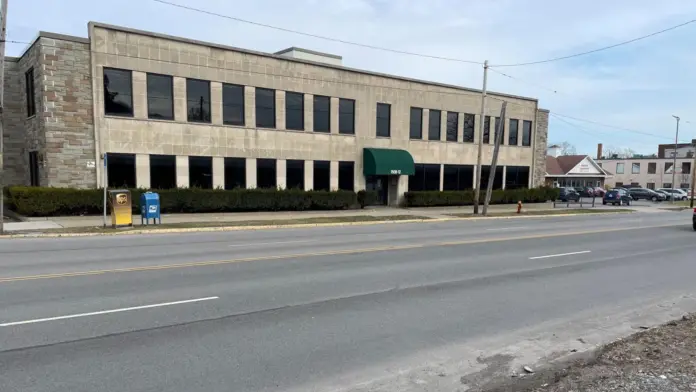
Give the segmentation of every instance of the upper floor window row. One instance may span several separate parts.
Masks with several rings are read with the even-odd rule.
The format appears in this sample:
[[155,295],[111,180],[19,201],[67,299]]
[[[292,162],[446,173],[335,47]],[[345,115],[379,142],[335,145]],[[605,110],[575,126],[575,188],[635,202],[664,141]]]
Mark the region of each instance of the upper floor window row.
[[[411,107],[410,111],[409,134],[410,139],[419,140],[423,139],[423,108]],[[459,129],[460,115],[458,112],[446,111],[445,141],[459,142]],[[441,140],[442,114],[440,110],[430,109],[428,115],[428,125],[427,140]],[[462,136],[461,140],[465,143],[473,143],[475,132],[475,114],[463,113]]]
[[[103,78],[104,86],[104,110],[106,115],[134,117],[132,70],[104,68]],[[149,119],[174,120],[174,89],[172,76],[147,73],[147,114]],[[188,122],[211,123],[212,117],[211,92],[210,80],[186,79],[186,110]],[[232,84],[222,83],[222,123],[226,125],[245,126],[245,93],[244,86]],[[271,89],[255,88],[255,103],[256,127],[265,128],[276,128],[276,91]],[[303,93],[287,91],[285,102],[285,128],[292,130],[305,130],[305,98]],[[330,133],[331,123],[331,98],[326,96],[313,96],[313,131]],[[338,98],[338,134],[355,134],[355,100]]]

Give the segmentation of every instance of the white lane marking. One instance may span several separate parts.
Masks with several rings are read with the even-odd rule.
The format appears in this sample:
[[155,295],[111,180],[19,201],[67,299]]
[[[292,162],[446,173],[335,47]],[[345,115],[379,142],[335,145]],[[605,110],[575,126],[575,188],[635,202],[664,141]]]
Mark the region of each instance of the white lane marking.
[[245,247],[261,245],[269,245],[282,244],[301,243],[314,242],[317,240],[298,240],[296,241],[291,241],[269,242],[253,243],[243,244],[239,244],[229,245],[229,247]]
[[567,253],[559,254],[548,255],[532,257],[529,257],[530,260],[535,259],[540,259],[565,256],[589,253],[592,251],[588,250],[585,251],[571,252]]
[[212,297],[209,297],[194,299],[171,302],[147,305],[109,310],[61,316],[46,318],[21,321],[4,323],[0,324],[0,327],[4,327],[53,321],[76,318],[84,317],[107,314],[138,310],[184,304],[219,299],[216,295]]
[[529,227],[523,226],[516,226],[514,227],[495,228],[487,229],[484,230],[488,231],[503,231],[519,229],[525,229]]

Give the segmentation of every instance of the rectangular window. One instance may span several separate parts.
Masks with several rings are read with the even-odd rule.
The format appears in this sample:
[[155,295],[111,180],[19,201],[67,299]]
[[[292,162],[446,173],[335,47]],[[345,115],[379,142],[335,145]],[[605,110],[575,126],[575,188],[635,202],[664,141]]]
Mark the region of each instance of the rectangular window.
[[39,172],[38,151],[29,151],[29,158],[30,180],[30,186],[40,186]]
[[621,182],[616,182],[615,187],[623,187],[623,183]]
[[109,153],[107,155],[107,168],[108,188],[136,188],[136,175],[135,154]]
[[672,172],[672,168],[673,164],[672,162],[666,162],[664,168],[664,172],[666,173],[670,173]]
[[176,157],[173,155],[149,155],[150,165],[150,181],[151,189],[170,189],[177,188],[176,171]]
[[522,146],[531,146],[532,123],[532,121],[523,120],[522,142]]
[[230,125],[241,126],[245,125],[245,99],[244,86],[222,83],[222,98],[223,112],[222,114],[223,124]]
[[681,174],[690,174],[691,172],[691,162],[683,162],[682,165],[682,169]]
[[503,125],[501,122],[501,118],[499,117],[495,117],[495,123],[494,138],[493,143],[495,144],[496,141],[498,137],[498,132],[502,132],[500,145],[501,144],[502,146],[504,143],[504,136],[505,138],[504,132]]
[[631,173],[634,174],[640,174],[640,163],[632,163]]
[[686,189],[690,188],[690,184],[688,183],[681,183],[679,188]]
[[671,189],[672,187],[672,183],[663,183],[663,187],[662,185],[663,188],[667,188]]
[[210,84],[210,82],[208,81],[193,79],[187,79],[186,82],[187,106],[187,120],[190,122],[198,122],[207,123],[211,122]]
[[410,139],[414,139],[418,140],[422,139],[422,133],[423,113],[423,109],[419,108],[411,107],[410,110]]
[[347,99],[339,98],[339,134],[355,134],[355,100]]
[[463,143],[473,143],[475,134],[475,115],[466,113],[464,114],[463,135]]
[[313,190],[330,190],[330,161],[313,161]]
[[384,103],[377,103],[376,112],[376,136],[381,137],[390,137],[390,117],[391,105]]
[[226,157],[224,160],[224,172],[225,190],[240,189],[246,189],[246,158],[230,158]]
[[458,112],[447,112],[446,136],[446,140],[449,141],[456,142],[458,137]]
[[[484,191],[487,188],[490,174],[490,165],[485,165],[481,167],[481,187]],[[495,174],[493,181],[493,189],[502,189],[503,167],[497,165],[496,169]]]
[[488,144],[490,143],[490,129],[491,117],[489,116],[485,116],[484,122],[483,143]]
[[172,76],[153,74],[147,73],[147,100],[148,118],[152,119],[169,120],[174,120],[173,82]]
[[508,145],[513,146],[517,146],[518,144],[518,132],[519,120],[515,119],[510,119],[509,122],[509,126]]
[[338,184],[340,190],[354,191],[354,162],[350,161],[340,161],[338,165]]
[[647,170],[648,174],[656,174],[656,163],[654,162],[650,162],[649,161]]
[[506,189],[511,189],[528,188],[529,182],[529,178],[530,168],[527,166],[505,166],[505,185]]
[[617,163],[616,166],[616,174],[624,174],[624,163]]
[[122,116],[133,117],[132,81],[132,73],[128,70],[124,70],[108,68],[103,68],[104,107],[105,115]]
[[189,166],[189,188],[213,189],[212,157],[206,156],[188,156]]
[[[260,88],[256,88],[255,91],[256,119],[256,126],[259,128],[276,128],[275,96],[275,90]],[[275,172],[275,162],[274,164],[274,174]]]
[[285,102],[286,106],[286,129],[291,130],[304,130],[304,94],[293,92],[286,92]]
[[646,184],[646,187],[649,189],[654,190],[655,188],[655,183],[652,183],[650,182]]
[[256,159],[257,173],[257,188],[277,188],[276,163],[276,159]]
[[441,120],[441,111],[437,110],[432,110],[432,108],[429,112],[428,136],[428,140],[440,140]]
[[440,164],[415,164],[415,174],[409,177],[409,191],[438,191],[440,184]]
[[330,132],[330,97],[324,96],[316,96],[316,94],[313,98],[313,114],[314,132],[322,132],[326,133]]
[[30,68],[25,74],[25,90],[27,110],[27,117],[35,116],[36,112],[36,106],[34,76],[34,69]]
[[294,189],[305,190],[305,160],[286,160],[286,189]]
[[473,188],[474,165],[444,165],[443,182],[443,190],[448,191],[459,191]]

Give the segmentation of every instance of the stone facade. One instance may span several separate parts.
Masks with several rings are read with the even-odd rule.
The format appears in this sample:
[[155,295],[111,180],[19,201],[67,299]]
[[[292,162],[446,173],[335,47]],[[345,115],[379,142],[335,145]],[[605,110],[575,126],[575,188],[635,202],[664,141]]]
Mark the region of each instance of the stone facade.
[[[275,158],[278,168],[283,168],[287,159],[305,160],[305,186],[311,189],[313,160],[331,161],[331,186],[337,186],[338,160],[355,162],[354,189],[365,189],[361,151],[366,147],[403,149],[410,152],[416,163],[475,165],[479,137],[480,91],[351,69],[337,65],[250,51],[90,22],[88,39],[44,33],[18,63],[33,63],[41,91],[38,97],[36,126],[24,122],[25,136],[23,157],[30,147],[41,150],[44,158],[40,185],[82,187],[94,187],[102,183],[102,158],[104,153],[134,153],[138,187],[150,185],[149,154],[176,155],[177,186],[188,186],[188,156],[208,156],[213,158],[213,181],[215,185],[224,184],[224,157],[246,158],[247,188],[256,185],[256,158]],[[540,110],[535,99],[490,92],[486,110],[486,116],[498,117],[503,99],[508,102],[507,117],[534,122],[531,146],[521,146],[521,125],[518,145],[511,146],[505,141],[500,150],[498,166],[530,166],[530,186],[543,185],[548,111]],[[130,70],[132,77],[133,117],[105,116],[103,77],[104,67]],[[147,100],[147,73],[173,76],[174,121],[148,119]],[[204,79],[210,82],[211,102],[211,123],[187,122],[186,78]],[[234,126],[222,124],[222,83],[244,85],[245,126]],[[274,89],[276,93],[276,128],[256,128],[255,107],[256,88]],[[285,130],[285,91],[304,93],[304,131]],[[330,96],[330,133],[313,132],[313,95]],[[339,134],[339,98],[355,100],[355,134]],[[390,137],[376,137],[376,108],[378,103],[390,103]],[[410,107],[423,108],[423,139],[416,140],[409,138]],[[429,110],[442,110],[440,140],[428,140]],[[463,120],[466,113],[475,115],[475,138],[473,143],[463,143]],[[458,141],[446,141],[447,111],[458,113]],[[483,163],[491,161],[494,141],[492,136],[483,149]],[[15,177],[27,183],[26,162],[17,170]],[[408,186],[408,176],[395,182],[402,193]],[[285,185],[285,172],[277,172],[278,185]],[[13,113],[5,121],[19,123]],[[510,131],[506,120],[505,135]]]

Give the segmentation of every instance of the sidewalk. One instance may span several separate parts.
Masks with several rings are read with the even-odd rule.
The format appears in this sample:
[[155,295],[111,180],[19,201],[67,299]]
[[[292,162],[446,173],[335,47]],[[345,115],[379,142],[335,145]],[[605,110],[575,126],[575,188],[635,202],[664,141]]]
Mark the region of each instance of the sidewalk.
[[[447,214],[473,213],[473,206],[460,207],[406,208],[382,207],[370,207],[360,210],[318,211],[285,211],[230,213],[162,214],[162,223],[166,223],[241,222],[245,221],[284,220],[333,217],[365,216],[382,217],[411,215],[416,219],[424,217],[434,219],[452,218]],[[26,222],[6,223],[6,230],[10,231],[84,227],[97,227],[103,225],[103,216],[68,216],[66,217],[50,217],[28,218]],[[516,203],[507,205],[493,205],[489,207],[489,212],[515,212],[517,207]],[[553,209],[553,203],[538,203],[524,205],[524,210],[538,210]],[[140,226],[140,215],[133,215],[133,222],[135,226]],[[107,225],[111,218],[107,215]]]

